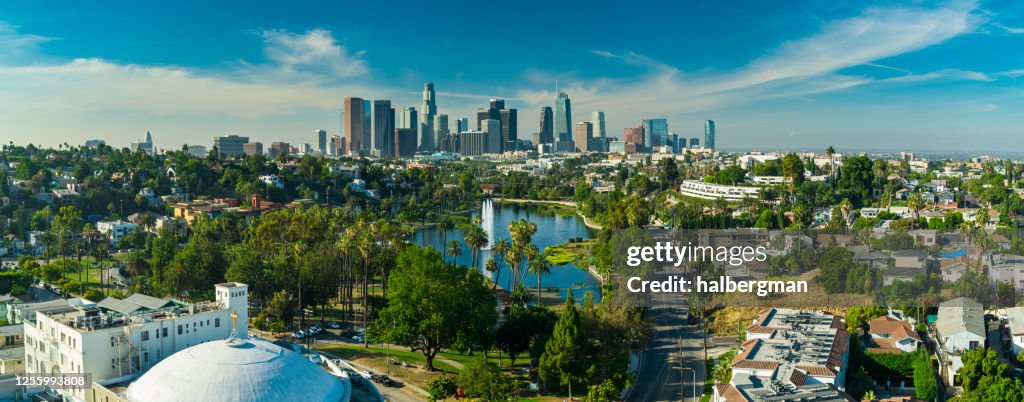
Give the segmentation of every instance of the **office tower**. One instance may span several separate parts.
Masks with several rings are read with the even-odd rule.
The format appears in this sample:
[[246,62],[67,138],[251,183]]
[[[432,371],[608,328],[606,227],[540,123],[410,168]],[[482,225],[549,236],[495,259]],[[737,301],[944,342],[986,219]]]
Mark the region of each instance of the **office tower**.
[[268,153],[271,158],[276,156],[281,153],[288,154],[291,148],[289,143],[285,142],[272,142],[269,148]]
[[487,153],[499,153],[503,152],[503,140],[502,123],[500,120],[492,119],[483,120],[483,131],[486,132],[486,139],[487,145],[486,147]]
[[588,147],[589,141],[592,136],[593,130],[593,123],[581,121],[576,124],[575,129],[574,142],[576,152],[587,152],[589,151]]
[[551,107],[546,106],[541,108],[540,115],[540,129],[537,141],[538,144],[554,144],[553,119],[553,112]]
[[394,149],[395,151],[394,157],[409,158],[414,156],[417,148],[418,137],[416,128],[397,128],[394,135],[395,139]]
[[656,147],[667,145],[666,144],[668,129],[667,119],[661,118],[655,118],[653,119],[645,119],[642,123],[644,130],[644,144],[647,151],[650,152]]
[[458,134],[458,153],[462,156],[478,156],[487,153],[487,132],[478,130],[468,130]]
[[[415,107],[406,107],[399,116],[396,116],[397,119],[396,124],[396,128],[409,128],[414,129],[418,132],[419,128],[417,111],[416,111]],[[417,138],[417,142],[420,140]]]
[[344,141],[343,137],[338,135],[330,136],[329,147],[329,151],[330,155],[335,156],[340,156],[344,154]]
[[596,137],[602,138],[606,137],[605,116],[604,111],[592,111],[591,121],[593,128],[593,136]]
[[567,94],[559,91],[554,107],[554,118],[553,131],[555,139],[562,141],[572,141],[571,116],[571,109],[570,100]]
[[435,144],[435,148],[442,142],[450,133],[448,119],[448,114],[438,114],[434,116],[434,121],[432,125],[434,132],[433,137],[432,144]]
[[364,149],[364,127],[365,123],[364,118],[364,100],[356,97],[345,98],[344,106],[345,110],[344,115],[344,129],[346,137],[345,147],[350,154],[357,154]]
[[639,125],[633,127],[624,129],[623,136],[623,141],[628,144],[638,145],[641,150],[644,145],[644,140],[645,138],[643,125]]
[[105,145],[105,141],[103,140],[96,139],[93,139],[85,141],[84,146],[87,148],[97,148],[102,145]]
[[699,138],[695,137],[693,138],[691,138],[689,144],[689,148],[698,148],[700,147]]
[[263,144],[260,142],[249,142],[242,145],[244,154],[249,156],[262,155],[263,153]]
[[679,138],[678,134],[674,133],[669,133],[667,141],[667,145],[670,146],[672,153],[680,153]]
[[715,122],[712,120],[705,120],[705,132],[704,147],[713,150],[715,149]]
[[460,133],[469,130],[468,118],[463,117],[457,120],[456,119],[457,124],[456,133]]
[[214,137],[214,145],[217,149],[219,154],[226,156],[237,156],[243,154],[243,145],[249,142],[249,138],[236,135],[230,135],[228,136]]
[[374,154],[381,156],[393,156],[395,153],[394,149],[395,115],[394,111],[389,100],[373,100],[373,139],[372,150]]
[[593,136],[587,139],[587,145],[586,152],[608,152],[610,143],[613,138],[605,137],[593,137]]
[[433,83],[425,83],[422,98],[422,106],[420,111],[421,115],[420,124],[420,133],[421,137],[419,146],[421,150],[431,152],[437,149],[436,134],[433,126],[437,109],[435,99],[435,93]]
[[315,143],[316,145],[316,150],[320,152],[321,155],[327,155],[327,133],[324,129],[314,130]]
[[482,122],[487,119],[492,119],[500,121],[501,125],[501,148],[500,152],[514,149],[514,145],[517,139],[517,110],[506,108],[504,99],[491,99],[488,108],[479,108],[477,114],[477,130],[483,130]]

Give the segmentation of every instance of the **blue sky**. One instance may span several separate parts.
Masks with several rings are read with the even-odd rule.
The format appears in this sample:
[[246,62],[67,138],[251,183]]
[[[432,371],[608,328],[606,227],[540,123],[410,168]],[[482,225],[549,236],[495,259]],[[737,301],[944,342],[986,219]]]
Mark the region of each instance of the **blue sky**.
[[312,142],[313,129],[339,132],[339,110],[346,96],[392,99],[397,106],[418,106],[423,82],[435,82],[440,112],[456,117],[468,116],[491,97],[501,97],[520,110],[519,135],[528,139],[537,126],[537,109],[552,102],[555,81],[573,99],[574,120],[587,119],[591,110],[605,110],[610,136],[646,117],[668,117],[671,130],[687,137],[702,136],[702,120],[712,117],[717,123],[720,148],[847,148],[1024,151],[1024,2],[1002,1],[903,2],[819,1],[761,2],[560,2],[326,2],[182,2],[171,5],[143,2],[0,2],[0,137],[49,145],[101,137],[122,146],[152,130],[158,147],[177,148],[183,143],[210,145],[214,135],[237,133],[262,141]]

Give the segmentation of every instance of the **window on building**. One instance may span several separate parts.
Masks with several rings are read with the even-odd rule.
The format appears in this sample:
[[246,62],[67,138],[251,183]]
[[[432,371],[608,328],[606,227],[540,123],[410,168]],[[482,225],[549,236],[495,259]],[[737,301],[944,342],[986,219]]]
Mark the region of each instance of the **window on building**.
[[168,335],[168,330],[165,326],[163,329],[162,327],[162,336],[166,338]]
[[144,352],[144,361],[147,362],[149,361],[149,354],[148,352]]
[[214,323],[215,327],[218,328],[220,327],[220,318],[215,318]]
[[147,330],[141,332],[141,340],[144,341],[148,341],[149,339],[149,331]]
[[183,330],[182,325],[179,324],[177,327],[177,332],[180,336],[183,332]]

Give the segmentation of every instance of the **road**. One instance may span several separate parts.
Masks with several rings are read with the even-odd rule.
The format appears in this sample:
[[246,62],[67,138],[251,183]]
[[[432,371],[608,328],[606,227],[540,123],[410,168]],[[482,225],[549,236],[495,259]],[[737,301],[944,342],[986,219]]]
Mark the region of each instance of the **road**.
[[[703,335],[698,326],[686,325],[686,301],[684,295],[660,293],[650,311],[656,326],[643,355],[635,386],[628,396],[628,401],[679,401],[683,399],[697,401],[703,390],[705,371],[703,360]],[[680,370],[680,357],[683,367],[690,370]]]

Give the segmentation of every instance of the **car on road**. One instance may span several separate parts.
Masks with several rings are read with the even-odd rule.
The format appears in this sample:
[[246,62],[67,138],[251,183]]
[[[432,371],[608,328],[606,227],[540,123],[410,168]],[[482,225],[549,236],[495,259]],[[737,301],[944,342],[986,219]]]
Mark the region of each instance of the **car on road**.
[[360,375],[359,376],[365,379],[372,380],[374,375],[373,371],[367,370],[356,372]]
[[363,340],[363,338],[361,336],[357,335],[355,337],[354,335],[351,339],[356,342],[362,342]]
[[292,333],[292,336],[298,339],[302,339],[305,337],[305,333],[302,331],[297,331]]
[[340,329],[341,327],[340,323],[336,322],[330,322],[328,325],[329,328],[334,329]]

